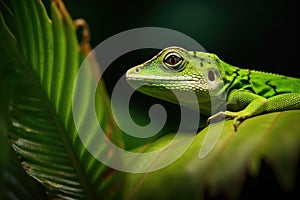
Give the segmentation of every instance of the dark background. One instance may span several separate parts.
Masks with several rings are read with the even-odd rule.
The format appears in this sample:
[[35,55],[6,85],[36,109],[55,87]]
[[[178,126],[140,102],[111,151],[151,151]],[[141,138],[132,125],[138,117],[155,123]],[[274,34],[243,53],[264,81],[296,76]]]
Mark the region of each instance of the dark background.
[[[233,65],[247,68],[261,70],[293,76],[300,77],[299,67],[297,62],[298,54],[298,30],[299,22],[296,17],[299,17],[296,1],[282,0],[253,0],[249,1],[231,0],[163,0],[141,1],[123,0],[101,1],[92,0],[80,1],[64,0],[66,5],[73,18],[84,18],[88,23],[90,27],[92,36],[91,43],[93,47],[109,37],[126,30],[139,27],[151,26],[168,28],[179,31],[191,37],[197,41],[209,52],[215,53],[223,60]],[[136,56],[121,65],[130,67],[144,61],[150,57],[139,58]],[[110,76],[106,76],[106,82],[110,82]],[[125,69],[118,69],[120,73]]]

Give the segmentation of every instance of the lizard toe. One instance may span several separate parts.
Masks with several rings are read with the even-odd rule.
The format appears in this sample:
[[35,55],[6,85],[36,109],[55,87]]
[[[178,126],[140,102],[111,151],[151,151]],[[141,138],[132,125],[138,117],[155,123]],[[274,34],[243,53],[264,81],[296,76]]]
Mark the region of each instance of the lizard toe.
[[240,122],[248,118],[249,118],[249,114],[243,114],[236,116],[233,120],[233,122],[234,130],[237,131],[237,128],[239,124],[238,122]]
[[209,125],[211,122],[215,123],[213,122],[217,122],[221,121],[226,118],[226,113],[224,112],[219,112],[213,115],[207,119],[207,123],[205,124]]

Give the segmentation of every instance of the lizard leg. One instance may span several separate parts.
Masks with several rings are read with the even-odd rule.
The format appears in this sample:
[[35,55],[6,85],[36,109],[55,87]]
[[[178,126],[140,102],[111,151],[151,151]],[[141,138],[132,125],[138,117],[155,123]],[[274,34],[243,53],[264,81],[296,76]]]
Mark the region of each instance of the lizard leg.
[[238,90],[234,92],[228,97],[228,105],[234,105],[235,109],[239,110],[241,110],[236,112],[230,111],[220,112],[208,118],[207,123],[209,123],[212,121],[217,120],[221,118],[229,118],[233,119],[233,124],[235,132],[237,130],[238,122],[246,119],[253,116],[261,113],[265,111],[266,109],[268,100],[265,98],[247,91],[242,91]]
[[220,112],[208,118],[207,123],[208,124],[212,121],[220,121],[221,118],[228,118],[233,119],[233,122],[234,130],[237,131],[238,122],[241,121],[242,121],[253,116],[261,113],[264,112],[267,106],[267,104],[268,100],[264,98],[260,98],[251,102],[246,108],[242,110],[237,112],[228,111],[222,112]]
[[226,117],[233,118],[233,122],[235,130],[237,130],[238,121],[241,121],[248,118],[259,114],[265,112],[269,112],[282,111],[287,110],[300,109],[300,94],[296,93],[285,93],[287,94],[282,94],[271,97],[267,99],[260,97],[250,102],[248,106],[243,110],[242,110],[238,112],[236,116],[234,112],[228,112],[226,116]]
[[287,110],[300,109],[300,94],[296,93],[289,93],[277,95],[268,99],[262,97],[255,94],[243,91],[236,91],[229,99],[230,104],[243,105],[248,104],[245,108],[237,112],[227,111],[218,113],[208,118],[207,123],[209,123],[213,120],[222,118],[229,118],[233,119],[233,123],[235,131],[237,130],[238,122],[259,114],[265,112],[271,112]]
[[278,111],[287,110],[300,109],[300,94],[298,93],[285,93],[287,94],[283,94],[277,95],[268,99],[268,105],[266,109],[267,112],[271,112]]

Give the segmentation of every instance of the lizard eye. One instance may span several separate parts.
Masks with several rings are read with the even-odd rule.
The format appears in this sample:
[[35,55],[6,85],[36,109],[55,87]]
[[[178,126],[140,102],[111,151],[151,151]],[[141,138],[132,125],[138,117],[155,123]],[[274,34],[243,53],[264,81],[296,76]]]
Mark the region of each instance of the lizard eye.
[[183,58],[178,54],[174,52],[170,52],[172,53],[167,54],[164,59],[163,61],[168,67],[172,67],[174,69],[178,69],[183,60]]

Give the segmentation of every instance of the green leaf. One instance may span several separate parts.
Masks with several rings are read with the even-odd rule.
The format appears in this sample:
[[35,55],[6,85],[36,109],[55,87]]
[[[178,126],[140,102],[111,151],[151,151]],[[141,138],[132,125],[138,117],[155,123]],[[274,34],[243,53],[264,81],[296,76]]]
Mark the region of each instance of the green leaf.
[[8,146],[6,138],[0,133],[0,149],[1,153],[0,158],[0,197],[3,199],[42,199],[46,198],[45,192],[43,188],[33,179],[27,175],[21,167],[17,159],[14,154]]
[[[238,127],[238,132],[234,132],[233,127],[232,120],[226,120],[217,143],[209,154],[201,160],[198,155],[207,133],[208,127],[197,134],[188,150],[175,162],[171,165],[160,170],[148,173],[134,174],[130,174],[126,185],[128,189],[126,195],[133,199],[170,199],[174,198],[179,199],[202,199],[205,197],[213,197],[224,196],[231,199],[238,198],[245,183],[249,177],[258,178],[263,163],[266,163],[275,173],[278,183],[281,185],[282,191],[296,191],[295,187],[297,167],[297,162],[299,162],[300,144],[299,120],[300,112],[299,110],[287,111],[271,113],[258,116],[246,120]],[[165,145],[172,139],[175,133],[170,133],[152,143],[152,149],[146,148],[141,148],[141,152],[147,152]],[[155,166],[156,162],[161,158],[157,158],[150,166]],[[216,126],[219,124],[213,124],[209,126]],[[264,191],[265,187],[259,191]],[[142,162],[151,162],[146,160]]]
[[[27,0],[21,1],[11,0],[11,15],[6,16],[6,20],[10,22],[7,26],[1,14],[1,34],[5,36],[3,43],[8,50],[1,52],[1,56],[6,57],[1,63],[1,76],[6,78],[9,88],[7,92],[9,105],[9,116],[4,111],[2,115],[3,121],[7,121],[9,125],[9,136],[12,148],[16,151],[26,172],[38,181],[45,187],[48,197],[53,198],[74,199],[115,198],[121,195],[122,191],[120,188],[123,178],[122,174],[105,166],[93,157],[81,142],[74,124],[72,112],[72,94],[78,69],[85,56],[85,52],[80,49],[76,35],[76,29],[72,20],[61,1],[57,0],[51,2],[51,19],[49,18],[41,1],[35,0]],[[112,120],[109,108],[107,95],[102,82],[100,82],[96,95],[98,101],[96,107],[99,114],[98,119],[100,123],[105,123],[104,131],[114,143],[119,144],[119,131]],[[104,154],[112,153],[99,148],[98,152]],[[86,104],[90,100],[82,98],[82,105]],[[98,133],[87,130],[87,134],[93,135]],[[87,110],[81,109],[83,119]],[[95,65],[90,60],[88,65]],[[8,130],[3,128],[2,133]],[[10,76],[12,69],[14,75]]]

